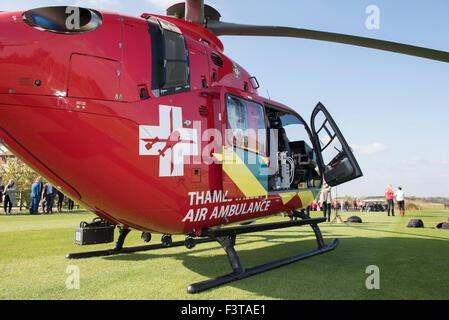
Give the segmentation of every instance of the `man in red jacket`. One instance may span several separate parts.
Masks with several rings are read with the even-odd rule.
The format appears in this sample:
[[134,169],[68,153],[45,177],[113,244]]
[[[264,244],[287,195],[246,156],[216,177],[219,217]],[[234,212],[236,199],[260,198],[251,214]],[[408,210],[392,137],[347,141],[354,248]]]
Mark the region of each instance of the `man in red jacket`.
[[386,187],[385,192],[385,198],[387,202],[387,206],[388,216],[390,216],[390,209],[391,211],[392,216],[394,216],[394,204],[393,200],[394,192],[393,192],[391,184],[390,184]]

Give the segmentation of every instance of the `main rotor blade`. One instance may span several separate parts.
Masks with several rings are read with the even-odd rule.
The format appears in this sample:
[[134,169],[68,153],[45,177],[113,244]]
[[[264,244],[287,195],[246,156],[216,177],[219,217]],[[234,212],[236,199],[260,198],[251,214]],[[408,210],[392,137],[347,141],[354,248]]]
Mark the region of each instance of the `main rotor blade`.
[[204,17],[204,0],[186,0],[185,13],[185,20],[187,20],[198,24],[202,26],[203,25],[205,20]]
[[345,44],[376,49],[410,55],[449,63],[449,52],[442,51],[415,46],[393,42],[375,39],[356,36],[304,29],[293,28],[291,27],[269,26],[248,25],[229,23],[219,21],[209,20],[206,28],[218,36],[228,35],[245,36],[263,36],[300,38],[318,40]]

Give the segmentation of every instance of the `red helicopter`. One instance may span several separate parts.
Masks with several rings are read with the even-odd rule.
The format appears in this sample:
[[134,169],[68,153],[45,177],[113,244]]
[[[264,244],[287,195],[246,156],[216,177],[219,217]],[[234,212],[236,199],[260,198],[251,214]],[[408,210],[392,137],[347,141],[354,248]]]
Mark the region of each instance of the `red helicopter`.
[[[226,251],[233,271],[228,275],[189,285],[188,292],[194,293],[335,249],[338,239],[326,246],[318,226],[325,218],[310,218],[303,210],[318,196],[324,180],[330,187],[361,177],[362,172],[346,141],[327,110],[320,102],[313,111],[309,125],[294,109],[258,95],[258,81],[236,62],[225,56],[219,35],[294,37],[328,41],[390,51],[449,63],[449,53],[430,49],[362,37],[286,27],[243,25],[222,22],[218,11],[199,0],[188,0],[168,8],[166,16],[143,14],[139,17],[85,8],[62,6],[0,13],[0,24],[5,32],[0,33],[0,142],[69,197],[77,201],[99,217],[90,223],[82,223],[75,233],[75,243],[82,244],[113,242],[114,227],[119,227],[119,237],[113,249],[69,254],[68,258],[82,258],[148,250],[184,245],[189,249],[202,242],[218,241]],[[237,234],[290,227],[310,224],[316,236],[318,249],[249,269],[244,269],[234,248]],[[131,229],[140,230],[144,241],[150,241],[152,233],[163,233],[161,244],[123,248],[125,237]],[[283,212],[298,219],[275,223],[253,224],[255,220]],[[170,235],[185,234],[187,240],[174,242]]]

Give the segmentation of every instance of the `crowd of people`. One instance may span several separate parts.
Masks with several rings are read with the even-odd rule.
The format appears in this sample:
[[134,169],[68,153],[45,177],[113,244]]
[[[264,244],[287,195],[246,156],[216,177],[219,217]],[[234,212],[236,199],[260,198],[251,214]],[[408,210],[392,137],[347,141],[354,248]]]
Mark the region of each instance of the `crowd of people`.
[[[49,183],[44,184],[41,177],[38,177],[32,185],[31,188],[31,202],[29,210],[30,214],[39,214],[39,204],[41,207],[41,212],[44,214],[49,214],[53,213],[53,208],[56,201],[56,209],[58,213],[62,212],[63,203],[65,198],[64,194],[55,187]],[[10,215],[12,210],[16,203],[16,197],[17,189],[14,179],[9,180],[8,184],[4,185],[0,176],[0,203],[3,202],[4,211],[6,215]],[[74,207],[74,201],[67,197],[67,206],[68,212],[72,212]]]
[[354,211],[387,211],[388,216],[394,216],[394,198],[396,195],[396,202],[399,210],[400,216],[405,216],[405,197],[401,186],[397,188],[396,193],[392,190],[392,186],[389,184],[385,190],[385,194],[386,206],[380,201],[367,201],[354,198],[351,206],[349,200],[342,200],[339,202],[335,200],[332,200],[331,191],[331,187],[326,183],[324,183],[319,199],[314,201],[308,206],[307,211],[322,211],[324,216],[329,223],[332,209],[336,210],[347,211],[353,210]]
[[[57,196],[57,210],[59,213],[62,212],[62,207],[64,199],[64,194],[52,185],[49,183],[43,184],[41,177],[38,177],[32,185],[31,188],[31,199],[30,214],[39,214],[39,204],[42,198],[43,202],[41,203],[42,209],[42,213],[50,214],[53,213],[53,207]],[[71,212],[73,211],[74,201],[67,197],[68,205],[68,211]]]
[[[374,206],[381,203],[380,201],[373,203],[358,199],[354,198],[352,202],[345,200],[337,201],[335,200],[330,203],[326,202],[327,210],[330,207],[335,210],[348,211],[385,211],[383,210],[373,210]],[[320,200],[316,200],[309,205],[309,209],[312,211],[319,211],[317,210],[323,211],[323,201]]]

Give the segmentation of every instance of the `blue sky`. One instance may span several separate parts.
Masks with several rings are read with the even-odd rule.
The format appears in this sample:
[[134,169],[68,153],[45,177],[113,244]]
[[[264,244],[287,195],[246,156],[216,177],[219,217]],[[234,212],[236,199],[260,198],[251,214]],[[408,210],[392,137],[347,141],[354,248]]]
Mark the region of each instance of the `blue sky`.
[[[260,84],[259,94],[292,107],[306,119],[310,118],[313,107],[320,101],[328,108],[348,141],[352,146],[365,176],[337,188],[338,195],[364,196],[381,195],[386,185],[402,186],[407,196],[449,196],[449,64],[375,50],[309,40],[278,38],[234,37],[221,37],[225,49],[224,53],[241,65],[257,78]],[[449,51],[449,2],[445,0],[422,1],[414,0],[355,0],[337,1],[333,0],[257,1],[214,0],[205,2],[219,10],[223,21],[256,24],[288,26],[364,36]],[[166,6],[180,1],[135,0],[127,1],[110,0],[48,1],[15,0],[2,4],[0,10],[18,10],[49,5],[78,5],[87,7],[112,10],[139,16],[143,12],[164,14]],[[370,4],[379,7],[379,29],[368,29],[365,24],[369,15],[365,11]]]

